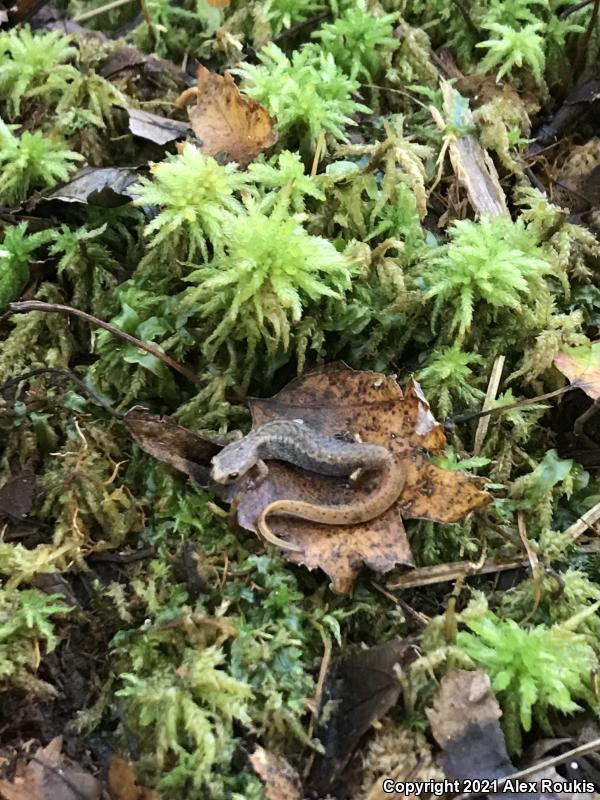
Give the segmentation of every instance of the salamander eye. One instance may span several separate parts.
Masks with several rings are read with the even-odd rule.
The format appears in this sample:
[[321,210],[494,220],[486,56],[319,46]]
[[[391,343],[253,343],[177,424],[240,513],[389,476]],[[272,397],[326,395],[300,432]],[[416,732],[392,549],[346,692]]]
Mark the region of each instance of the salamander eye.
[[239,472],[230,472],[228,475],[228,480],[232,481],[237,479],[239,476]]

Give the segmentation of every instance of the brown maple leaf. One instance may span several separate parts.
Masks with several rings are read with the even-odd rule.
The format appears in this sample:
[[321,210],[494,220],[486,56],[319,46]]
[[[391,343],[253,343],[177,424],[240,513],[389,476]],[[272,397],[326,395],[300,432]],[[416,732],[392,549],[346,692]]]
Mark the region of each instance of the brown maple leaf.
[[188,90],[181,95],[177,102],[181,106],[185,105],[191,97],[196,97],[196,105],[188,106],[188,113],[193,131],[200,141],[199,148],[203,153],[213,156],[221,155],[228,161],[233,161],[245,167],[260,153],[274,145],[278,138],[273,119],[261,104],[241,93],[230,74],[221,75],[214,73],[199,64],[197,72],[197,87]]
[[[413,561],[402,518],[424,518],[445,523],[458,521],[471,511],[488,503],[491,497],[480,488],[481,481],[458,472],[450,472],[432,464],[426,454],[441,452],[446,444],[443,428],[434,418],[418,384],[411,379],[404,393],[395,380],[374,372],[360,372],[338,366],[299,377],[271,399],[255,399],[250,402],[254,429],[274,419],[296,420],[300,418],[309,426],[328,436],[354,434],[363,441],[383,445],[391,450],[406,472],[406,483],[398,501],[377,518],[365,523],[348,526],[322,525],[290,516],[274,515],[269,517],[269,528],[299,548],[299,552],[285,551],[286,558],[312,569],[321,568],[329,575],[334,592],[350,592],[363,565],[383,574],[399,564],[412,565]],[[304,471],[281,461],[269,461],[269,475],[257,485],[251,473],[223,491],[223,496],[235,503],[238,523],[245,529],[256,532],[256,521],[266,505],[277,499],[302,500],[323,505],[359,502],[371,494],[379,476],[375,474],[354,488],[348,487],[347,480]]]

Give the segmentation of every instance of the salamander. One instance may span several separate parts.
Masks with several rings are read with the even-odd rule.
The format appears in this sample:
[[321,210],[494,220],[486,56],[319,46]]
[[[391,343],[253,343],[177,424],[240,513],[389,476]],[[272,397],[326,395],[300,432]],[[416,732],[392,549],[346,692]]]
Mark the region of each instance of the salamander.
[[256,465],[263,478],[268,471],[264,460],[275,459],[288,462],[305,470],[331,476],[349,476],[354,480],[363,472],[376,470],[381,472],[381,480],[376,490],[366,498],[361,497],[354,502],[335,505],[321,505],[299,500],[281,499],[268,503],[259,516],[256,526],[264,539],[277,546],[290,550],[301,550],[276,536],[268,527],[267,518],[271,513],[288,514],[325,525],[349,525],[366,522],[381,515],[397,500],[405,484],[405,471],[388,448],[376,444],[350,441],[324,435],[299,420],[276,420],[264,424],[242,438],[228,445],[212,458],[211,478],[217,483],[226,484],[237,480]]

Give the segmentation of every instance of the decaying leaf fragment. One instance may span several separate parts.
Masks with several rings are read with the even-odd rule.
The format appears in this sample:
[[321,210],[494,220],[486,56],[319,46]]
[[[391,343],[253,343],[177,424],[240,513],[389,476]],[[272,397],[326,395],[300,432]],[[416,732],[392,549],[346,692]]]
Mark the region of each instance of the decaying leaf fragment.
[[198,485],[205,487],[208,483],[208,466],[210,459],[220,448],[219,444],[204,438],[190,430],[178,425],[168,418],[155,415],[140,407],[134,407],[125,415],[124,422],[132,437],[141,448],[155,458],[183,472]]
[[[299,548],[299,552],[286,552],[286,557],[312,569],[321,568],[330,576],[334,591],[344,593],[350,591],[363,565],[383,574],[398,564],[412,565],[412,557],[401,517],[425,518],[440,522],[456,522],[471,511],[488,503],[489,495],[480,489],[480,481],[460,473],[447,471],[431,464],[425,453],[442,451],[446,443],[442,427],[433,417],[418,384],[411,380],[404,393],[395,380],[374,372],[362,372],[337,367],[305,375],[292,382],[275,397],[250,402],[254,430],[270,420],[303,420],[305,424],[328,436],[358,436],[363,441],[382,445],[390,449],[406,473],[406,483],[398,502],[377,518],[358,525],[344,526],[319,524],[292,517],[273,515],[268,519],[271,530]],[[226,489],[223,497],[236,503],[238,523],[245,529],[255,532],[257,519],[265,506],[277,499],[302,500],[323,505],[364,502],[377,485],[378,476],[372,472],[350,488],[347,480],[304,471],[284,462],[271,461],[267,478],[258,484],[252,471]]]
[[350,654],[336,663],[327,678],[323,699],[331,704],[332,710],[316,733],[324,748],[323,754],[317,756],[308,780],[308,788],[321,798],[330,792],[335,796],[335,786],[361,741],[374,722],[383,718],[398,701],[402,689],[395,671],[398,666],[404,667],[416,658],[416,651],[410,640],[393,639],[382,644]]
[[0,799],[5,800],[100,800],[102,789],[99,781],[80,767],[66,760],[61,753],[62,747],[62,737],[58,736],[45,747],[38,749],[29,762],[19,761],[13,781],[0,781]]
[[590,397],[594,400],[600,399],[600,340],[584,345],[566,348],[554,358],[554,364],[561,373],[565,375],[571,384],[576,384]]
[[286,760],[273,754],[258,745],[250,758],[252,768],[264,784],[264,789],[267,800],[302,800],[301,783],[297,773]]
[[[443,750],[441,763],[448,778],[461,780],[470,779],[496,780],[501,781],[518,771],[509,758],[503,733],[500,724],[501,710],[493,693],[489,677],[482,669],[472,671],[455,670],[444,676],[432,708],[426,711],[434,737]],[[564,800],[592,800],[592,793],[566,791],[554,794],[530,791],[527,796],[533,800],[549,800],[553,798]],[[548,779],[557,784],[565,783],[565,779],[551,767],[529,774],[528,781]],[[509,785],[499,793],[485,796],[507,800],[517,800],[525,795],[512,791]]]
[[199,148],[203,153],[213,156],[221,155],[228,161],[233,161],[245,167],[260,153],[272,146],[278,138],[273,119],[261,104],[241,93],[230,74],[221,75],[214,73],[199,64],[197,74],[197,87],[182,94],[178,101],[180,105],[185,105],[191,94],[196,96],[196,105],[188,106],[188,113],[193,131],[200,141]]
[[108,774],[108,787],[111,800],[158,800],[156,793],[152,790],[139,785],[136,780],[135,766],[130,762],[118,757],[113,757],[110,766]]

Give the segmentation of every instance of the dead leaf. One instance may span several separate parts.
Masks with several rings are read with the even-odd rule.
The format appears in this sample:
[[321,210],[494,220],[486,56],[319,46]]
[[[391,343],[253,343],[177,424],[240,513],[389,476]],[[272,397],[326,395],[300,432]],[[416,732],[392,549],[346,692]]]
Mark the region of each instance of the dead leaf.
[[396,639],[374,647],[356,652],[340,661],[333,669],[327,681],[323,696],[324,702],[331,702],[333,710],[326,723],[317,730],[317,737],[324,746],[325,754],[317,757],[308,782],[311,790],[320,797],[327,794],[344,770],[361,739],[375,721],[381,719],[398,701],[400,694],[400,684],[394,670],[396,664],[406,665],[417,656],[411,642]]
[[163,145],[181,138],[185,137],[190,129],[189,124],[151,113],[138,109],[128,108],[127,110],[129,117],[129,129],[133,135],[150,141],[159,145]]
[[[441,762],[447,777],[453,780],[476,779],[490,780],[507,778],[517,771],[509,758],[503,733],[499,721],[502,712],[493,694],[489,678],[483,670],[455,670],[444,676],[432,708],[426,711],[434,737],[443,750]],[[552,794],[531,791],[526,794],[532,800],[547,800],[552,797],[564,800],[592,800],[593,793],[577,793],[563,792]],[[537,782],[544,778],[560,784],[565,781],[552,767],[529,775],[527,780]],[[486,796],[500,800],[517,800],[525,795],[511,791],[508,787],[500,793]]]
[[465,728],[474,723],[488,721],[497,722],[502,715],[499,705],[492,692],[490,680],[487,674],[482,670],[469,671],[463,670],[456,670],[447,674],[442,680],[432,708],[426,710],[433,736],[443,749],[452,740],[462,735]]
[[[269,518],[269,528],[300,548],[301,552],[285,551],[286,557],[311,569],[322,568],[331,579],[333,590],[342,594],[350,591],[363,565],[383,574],[398,564],[412,565],[412,557],[401,517],[425,518],[441,522],[456,522],[471,511],[488,503],[489,495],[481,490],[479,480],[460,473],[447,471],[430,463],[425,452],[441,452],[446,442],[442,426],[435,420],[417,382],[409,381],[404,394],[395,380],[374,372],[362,372],[337,367],[299,377],[271,399],[252,400],[250,404],[254,429],[273,419],[303,419],[306,424],[328,436],[358,434],[362,440],[389,447],[407,472],[406,484],[399,502],[375,519],[359,525],[347,526],[321,525],[292,517],[274,516]],[[377,479],[375,475],[351,489],[343,479],[308,473],[286,463],[270,462],[268,477],[256,487],[250,474],[226,489],[225,498],[238,502],[237,519],[242,528],[256,532],[255,522],[263,508],[275,499],[297,499],[327,505],[361,501],[370,494]]]
[[216,8],[222,9],[228,7],[230,4],[231,0],[207,0],[208,4],[213,7]]
[[136,780],[135,768],[134,764],[116,756],[114,756],[111,762],[108,774],[108,787],[111,800],[158,800],[158,797],[153,790],[137,785]]
[[68,182],[46,194],[36,198],[36,202],[54,200],[66,203],[78,203],[107,208],[112,208],[121,206],[131,201],[133,195],[129,193],[129,187],[139,181],[139,176],[136,170],[126,167],[107,167],[103,168],[85,167],[77,172]]
[[566,348],[554,358],[554,364],[561,373],[566,376],[570,383],[578,385],[588,396],[595,400],[600,399],[600,340],[584,345]]
[[7,518],[14,521],[24,519],[28,514],[32,508],[37,488],[36,475],[30,470],[25,470],[10,480],[0,487],[0,518]]
[[62,756],[62,737],[56,737],[46,747],[38,749],[27,764],[23,761],[18,762],[13,782],[0,781],[0,799],[5,800],[99,800],[102,793],[101,784],[91,775]]
[[[233,161],[243,166],[249,164],[256,156],[276,143],[278,137],[274,125],[274,120],[262,105],[241,93],[229,72],[222,76],[199,65],[197,73],[196,105],[188,107],[188,113],[193,131],[200,141],[199,148],[201,152],[213,156],[221,155],[228,161]],[[182,105],[190,94],[190,90],[182,95]]]
[[185,474],[200,486],[208,486],[209,474],[208,467],[210,460],[220,449],[221,443],[204,438],[190,430],[178,425],[167,418],[154,415],[144,409],[135,407],[126,413],[124,421],[132,437],[143,450],[155,458],[174,467]]
[[255,772],[264,785],[265,797],[269,800],[302,800],[301,783],[298,774],[284,758],[275,755],[257,745],[254,752],[250,757],[250,762]]
[[[176,73],[175,67],[168,62],[160,59],[152,55],[144,53],[132,46],[124,46],[111,49],[110,53],[104,61],[102,61],[98,69],[98,74],[107,79],[111,79],[122,71],[135,69],[139,72],[144,71],[148,73],[160,74],[166,71]],[[144,70],[139,70],[140,66]]]

